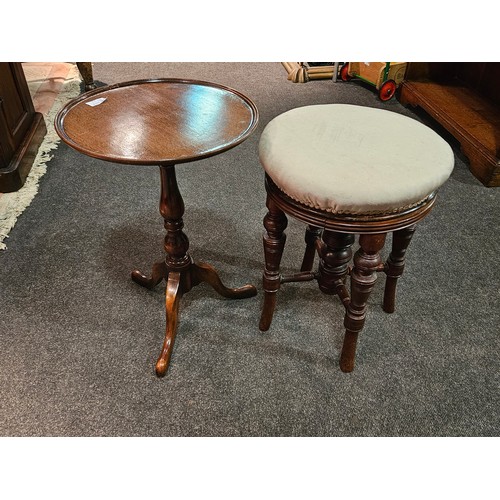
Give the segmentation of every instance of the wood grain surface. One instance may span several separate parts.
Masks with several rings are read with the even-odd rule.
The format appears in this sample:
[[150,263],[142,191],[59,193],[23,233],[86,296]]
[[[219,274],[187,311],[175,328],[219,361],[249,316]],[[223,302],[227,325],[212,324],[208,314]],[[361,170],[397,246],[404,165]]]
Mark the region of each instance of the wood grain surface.
[[[118,163],[152,165],[163,165],[187,162],[221,153],[241,143],[255,128],[258,118],[258,112],[251,100],[235,90],[214,84],[192,80],[160,79],[127,82],[101,88],[87,93],[67,105],[56,117],[55,126],[59,135],[67,144],[86,155]],[[102,98],[106,100],[94,106],[88,104]]]

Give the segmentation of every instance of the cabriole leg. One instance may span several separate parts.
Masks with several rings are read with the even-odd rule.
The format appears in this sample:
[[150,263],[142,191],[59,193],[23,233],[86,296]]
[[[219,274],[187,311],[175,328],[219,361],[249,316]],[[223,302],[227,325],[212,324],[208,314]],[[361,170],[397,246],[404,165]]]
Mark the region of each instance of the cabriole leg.
[[166,309],[166,329],[165,338],[161,353],[156,364],[156,374],[160,377],[164,376],[168,368],[177,331],[179,303],[182,294],[181,285],[181,275],[177,272],[170,272],[167,282],[165,307]]

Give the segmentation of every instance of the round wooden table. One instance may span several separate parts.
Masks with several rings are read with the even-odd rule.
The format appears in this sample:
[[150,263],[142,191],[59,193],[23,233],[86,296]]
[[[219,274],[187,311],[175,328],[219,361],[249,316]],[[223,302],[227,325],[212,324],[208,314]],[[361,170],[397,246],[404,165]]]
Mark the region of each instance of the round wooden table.
[[161,280],[166,279],[166,333],[161,353],[156,364],[156,374],[161,377],[167,372],[177,329],[179,302],[182,295],[201,282],[207,282],[221,295],[228,298],[245,298],[255,296],[257,292],[253,284],[231,289],[224,286],[214,268],[207,263],[194,263],[188,252],[189,242],[183,228],[184,203],[176,181],[175,164],[191,162],[219,154],[239,145],[254,131],[258,120],[258,111],[253,102],[238,91],[216,84],[193,80],[156,79],[131,81],[100,88],[84,94],[67,104],[58,114],[55,120],[55,129],[65,143],[83,154],[114,163],[159,166],[161,182],[160,210],[167,233],[164,240],[165,260],[153,264],[151,275],[147,276],[135,269],[132,273],[132,280],[152,290]]

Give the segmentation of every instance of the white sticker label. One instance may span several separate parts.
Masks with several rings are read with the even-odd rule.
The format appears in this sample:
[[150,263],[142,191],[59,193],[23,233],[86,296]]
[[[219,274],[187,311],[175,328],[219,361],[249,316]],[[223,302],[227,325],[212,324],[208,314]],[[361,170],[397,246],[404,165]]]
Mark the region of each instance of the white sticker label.
[[100,98],[87,102],[86,103],[86,104],[93,107],[98,105],[105,101],[107,99],[105,98]]

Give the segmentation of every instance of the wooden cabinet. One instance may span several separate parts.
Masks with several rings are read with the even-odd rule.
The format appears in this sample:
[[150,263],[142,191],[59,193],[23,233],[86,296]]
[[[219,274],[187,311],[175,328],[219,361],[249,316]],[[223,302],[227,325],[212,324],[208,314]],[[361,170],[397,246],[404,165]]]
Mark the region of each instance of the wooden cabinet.
[[400,89],[399,99],[401,103],[421,107],[455,137],[460,142],[462,151],[468,158],[470,171],[487,187],[500,186],[500,63],[469,62],[437,63],[409,63],[405,77]]
[[46,126],[42,115],[35,111],[21,64],[19,63],[0,62],[0,192],[10,192],[15,191],[22,187],[30,170],[40,145],[46,133]]

